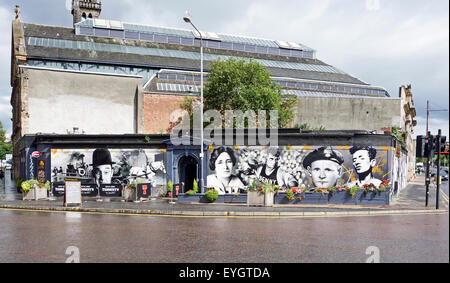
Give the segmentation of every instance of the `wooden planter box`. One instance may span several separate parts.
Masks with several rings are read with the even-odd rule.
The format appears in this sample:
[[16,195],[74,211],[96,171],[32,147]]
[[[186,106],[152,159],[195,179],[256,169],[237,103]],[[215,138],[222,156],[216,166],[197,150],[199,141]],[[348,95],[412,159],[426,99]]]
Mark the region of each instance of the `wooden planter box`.
[[317,193],[313,192],[306,192],[295,196],[297,200],[299,197],[303,198],[296,203],[300,204],[328,204],[328,194]]
[[34,200],[47,199],[47,190],[45,187],[41,188],[37,186],[35,186],[32,188],[27,192],[23,192],[23,200]]
[[299,202],[298,197],[299,199],[300,195],[296,194],[293,200],[289,200],[286,198],[286,194],[285,192],[281,192],[279,193],[274,195],[274,203],[277,204],[295,204]]
[[328,195],[328,203],[331,204],[351,204],[355,205],[356,203],[356,194],[354,199],[352,197],[348,191],[336,191],[333,193],[330,192]]
[[260,193],[257,191],[249,191],[247,195],[247,205],[250,206],[264,206],[265,204],[265,195]]
[[125,187],[123,190],[123,199],[126,201],[136,201],[136,190],[134,189],[130,189]]
[[390,190],[386,190],[386,191],[378,193],[365,193],[362,191],[358,191],[355,196],[357,206],[358,205],[372,205],[376,206],[385,205],[389,205],[390,203]]
[[274,193],[272,192],[266,192],[264,196],[264,205],[267,207],[273,207],[274,205]]
[[237,195],[231,194],[227,194],[223,197],[225,197],[224,202],[227,203],[247,203],[247,194],[241,194]]

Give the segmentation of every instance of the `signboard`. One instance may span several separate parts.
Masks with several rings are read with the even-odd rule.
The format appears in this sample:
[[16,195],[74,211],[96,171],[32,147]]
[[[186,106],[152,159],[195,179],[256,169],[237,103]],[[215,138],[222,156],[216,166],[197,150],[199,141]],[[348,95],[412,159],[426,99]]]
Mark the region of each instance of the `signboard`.
[[150,184],[138,184],[137,187],[137,198],[138,200],[142,198],[150,198],[152,193],[152,185]]
[[73,180],[67,179],[65,182],[64,204],[66,207],[71,204],[76,204],[81,206],[82,204],[81,189],[81,182],[77,180]]
[[41,152],[35,151],[31,154],[33,156],[31,157],[38,158],[39,158],[41,154],[39,153]]
[[177,196],[180,194],[178,193],[183,193],[183,188],[182,184],[174,184],[173,186],[175,190],[175,196]]
[[122,195],[122,185],[118,184],[102,184],[100,187],[100,196],[103,197],[121,197]]
[[[82,184],[81,187],[81,193],[83,197],[96,197],[98,194],[98,190],[95,184]],[[61,197],[65,195],[65,183],[54,182],[52,183],[53,191],[53,195],[56,197]]]

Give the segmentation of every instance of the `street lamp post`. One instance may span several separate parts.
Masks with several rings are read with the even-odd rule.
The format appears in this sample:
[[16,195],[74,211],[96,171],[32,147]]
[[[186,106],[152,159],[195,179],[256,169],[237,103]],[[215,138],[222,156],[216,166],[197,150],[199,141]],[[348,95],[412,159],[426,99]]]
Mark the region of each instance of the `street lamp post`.
[[201,64],[201,90],[200,121],[200,134],[201,144],[200,163],[201,161],[200,170],[200,186],[202,193],[203,191],[203,170],[204,150],[203,146],[204,148],[203,117],[203,110],[204,106],[203,95],[203,83],[204,85],[203,78],[203,38],[202,34],[192,22],[190,16],[190,15],[186,10],[186,14],[183,19],[186,23],[190,23],[198,33],[200,37],[200,42]]

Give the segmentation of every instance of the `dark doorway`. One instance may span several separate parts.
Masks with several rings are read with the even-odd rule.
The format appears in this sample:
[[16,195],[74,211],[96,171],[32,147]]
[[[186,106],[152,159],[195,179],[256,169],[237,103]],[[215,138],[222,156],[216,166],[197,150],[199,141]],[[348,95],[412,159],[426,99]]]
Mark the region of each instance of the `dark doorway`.
[[185,193],[190,190],[193,190],[193,186],[194,180],[198,180],[198,163],[195,158],[191,157],[192,156],[188,156],[180,159],[179,166],[179,171],[180,183],[184,184],[182,193]]

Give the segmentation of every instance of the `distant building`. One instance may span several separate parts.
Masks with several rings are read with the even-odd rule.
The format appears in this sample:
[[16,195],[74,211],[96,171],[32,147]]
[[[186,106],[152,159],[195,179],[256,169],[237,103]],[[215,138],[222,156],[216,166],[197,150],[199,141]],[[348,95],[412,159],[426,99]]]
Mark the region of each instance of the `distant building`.
[[[75,0],[71,2],[74,27],[57,27],[22,22],[19,15],[12,24],[11,85],[13,89],[11,97],[13,120],[13,131],[14,159],[17,164],[24,158],[22,137],[39,133],[64,135],[77,133],[91,135],[152,134],[164,134],[177,117],[171,117],[172,112],[180,109],[180,105],[186,96],[199,97],[200,73],[200,35],[189,29],[183,29],[135,24],[99,18],[102,7],[100,1]],[[318,59],[315,50],[301,43],[208,32],[202,31],[205,49],[205,72],[209,71],[210,62],[231,57],[255,60],[267,68],[273,80],[281,85],[285,94],[296,96],[299,100],[292,125],[308,124],[312,127],[324,126],[328,130],[352,130],[381,131],[402,123],[402,98],[392,98],[383,87],[373,86]]]

